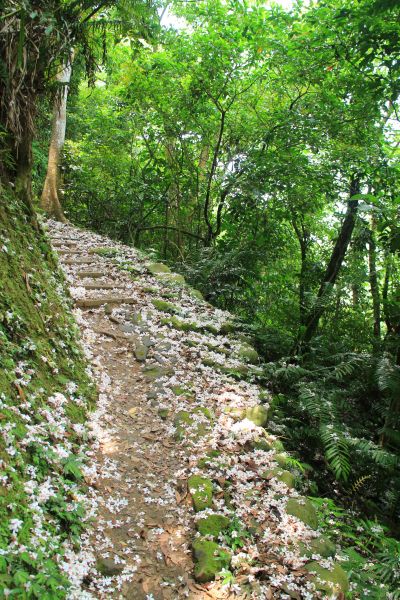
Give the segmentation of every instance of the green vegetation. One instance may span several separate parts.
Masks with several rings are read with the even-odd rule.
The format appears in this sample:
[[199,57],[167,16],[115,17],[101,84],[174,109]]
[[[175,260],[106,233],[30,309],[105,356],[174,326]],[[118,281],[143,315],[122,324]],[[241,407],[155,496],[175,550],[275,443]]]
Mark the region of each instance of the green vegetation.
[[70,313],[70,304],[63,287],[63,280],[44,234],[32,229],[27,221],[20,218],[24,210],[14,195],[2,189],[0,270],[2,274],[0,285],[0,412],[2,434],[0,440],[0,474],[2,485],[0,496],[0,590],[10,589],[17,598],[62,598],[69,585],[67,575],[60,568],[60,559],[66,550],[65,542],[78,545],[81,532],[87,523],[85,492],[82,469],[85,459],[85,441],[82,425],[94,404],[96,392],[86,373],[86,362],[80,349],[76,327]]

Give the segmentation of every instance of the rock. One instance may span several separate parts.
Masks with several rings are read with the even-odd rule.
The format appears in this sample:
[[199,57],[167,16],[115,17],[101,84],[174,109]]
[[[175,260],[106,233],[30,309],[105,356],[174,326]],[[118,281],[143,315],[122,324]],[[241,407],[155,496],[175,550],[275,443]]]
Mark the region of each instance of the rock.
[[306,564],[304,568],[311,573],[311,579],[318,591],[328,592],[329,596],[327,597],[336,597],[341,594],[345,594],[349,589],[349,581],[346,573],[339,564],[333,563],[332,569],[324,568],[318,562],[314,561],[313,562]]
[[179,314],[181,313],[181,309],[177,307],[173,304],[167,301],[158,299],[153,299],[152,303],[157,310],[171,314]]
[[162,263],[150,263],[146,265],[147,270],[153,275],[158,275],[164,273],[168,274],[171,273],[171,272],[168,266]]
[[194,288],[190,287],[189,288],[190,295],[201,301],[204,301],[204,297],[202,293],[198,290]]
[[279,454],[275,454],[274,459],[275,463],[276,461],[280,467],[285,467],[288,463],[289,456],[285,453],[277,453]]
[[203,510],[212,506],[213,494],[213,485],[211,480],[207,478],[196,475],[192,475],[188,481],[188,488],[192,498],[193,505],[195,512],[199,512]]
[[147,381],[153,381],[161,377],[167,376],[172,374],[172,372],[170,368],[158,366],[159,365],[150,365],[144,368],[144,374]]
[[195,415],[203,414],[210,422],[213,418],[213,416],[210,411],[210,410],[204,407],[195,407],[192,413],[183,410],[178,412],[175,417],[174,422],[175,431],[174,438],[178,441],[183,440],[188,433],[188,426],[191,428],[190,433],[200,438],[206,434],[209,429],[209,424],[204,422],[195,422],[194,414]]
[[246,361],[247,362],[253,364],[258,364],[259,360],[259,356],[257,352],[251,345],[247,344],[243,344],[239,347],[238,354],[239,358]]
[[196,526],[201,535],[206,536],[211,536],[217,538],[222,531],[227,528],[230,522],[229,518],[223,515],[215,514],[206,517],[197,521]]
[[220,333],[222,334],[226,334],[235,332],[236,328],[235,324],[234,323],[230,321],[223,322],[220,328]]
[[181,275],[176,273],[160,273],[156,275],[159,280],[163,283],[165,283],[173,285],[183,285],[187,282],[185,282],[185,278]]
[[311,539],[306,543],[301,541],[298,545],[299,553],[303,556],[310,558],[314,555],[318,555],[324,558],[333,557],[336,553],[336,547],[334,543],[324,536],[319,536],[321,537]]
[[135,345],[134,352],[136,358],[139,362],[143,362],[146,360],[148,352],[148,347],[143,344],[139,343]]
[[201,539],[197,539],[192,545],[194,564],[194,576],[197,582],[204,583],[212,581],[221,570],[228,568],[231,560],[230,554],[223,549],[215,542]]
[[290,472],[286,470],[278,468],[274,468],[266,471],[261,475],[262,479],[267,479],[274,478],[284,483],[288,488],[293,489],[295,486],[295,476]]
[[247,419],[251,421],[258,426],[263,427],[267,424],[268,418],[268,410],[265,406],[260,404],[253,407],[247,409],[245,415]]
[[161,408],[158,410],[158,414],[159,416],[162,420],[166,420],[168,417],[170,410],[166,408]]
[[111,577],[120,574],[123,570],[125,565],[120,564],[116,564],[112,559],[106,558],[99,558],[96,563],[96,568],[103,576],[107,577]]
[[317,529],[318,525],[318,518],[316,509],[308,498],[301,496],[294,498],[296,497],[289,498],[286,506],[286,510],[287,514],[294,516],[313,529]]

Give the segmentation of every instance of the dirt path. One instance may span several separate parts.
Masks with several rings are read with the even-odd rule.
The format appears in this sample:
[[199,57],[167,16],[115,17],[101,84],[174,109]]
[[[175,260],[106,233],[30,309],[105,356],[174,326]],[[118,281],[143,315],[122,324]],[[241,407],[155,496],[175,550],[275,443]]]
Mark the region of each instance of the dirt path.
[[[264,430],[268,405],[256,381],[261,372],[257,355],[240,333],[234,331],[230,315],[208,305],[176,275],[132,249],[75,227],[49,222],[49,232],[67,278],[83,342],[100,391],[99,402],[89,424],[94,438],[87,474],[95,525],[83,540],[83,549],[69,570],[75,582],[70,599],[109,598],[136,600],[231,598],[271,599],[276,598],[323,598],[325,593],[318,592],[305,565],[313,557],[319,557],[328,577],[338,565],[332,561],[336,550],[312,547],[318,538],[315,509],[295,489],[296,474],[282,468],[290,460],[279,441]],[[224,522],[221,530],[213,533],[207,530],[215,516]],[[299,543],[311,544],[310,549],[299,551]],[[210,561],[218,566],[210,577]],[[197,563],[192,562],[193,541]],[[204,559],[211,546],[211,559]]]

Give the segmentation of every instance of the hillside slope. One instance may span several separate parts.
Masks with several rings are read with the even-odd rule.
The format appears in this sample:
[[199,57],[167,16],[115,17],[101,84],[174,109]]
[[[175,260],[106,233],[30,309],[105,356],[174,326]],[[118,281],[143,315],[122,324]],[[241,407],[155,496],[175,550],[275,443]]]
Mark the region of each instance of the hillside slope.
[[14,198],[2,192],[0,212],[0,495],[0,597],[31,598],[63,598],[69,583],[63,564],[85,525],[87,506],[83,467],[87,439],[83,436],[87,409],[94,405],[96,394],[78,340],[78,330],[70,313],[71,301],[66,297],[62,275],[44,233],[34,231],[24,216],[24,209]]

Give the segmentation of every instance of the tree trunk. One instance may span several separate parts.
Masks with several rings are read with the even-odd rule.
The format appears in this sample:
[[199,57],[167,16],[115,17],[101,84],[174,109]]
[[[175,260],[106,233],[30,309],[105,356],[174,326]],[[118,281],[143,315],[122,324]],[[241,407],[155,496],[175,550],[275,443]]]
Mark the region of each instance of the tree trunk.
[[63,85],[60,91],[60,96],[57,96],[54,101],[51,138],[49,150],[47,173],[41,198],[41,206],[50,217],[62,222],[66,222],[60,200],[60,175],[59,171],[61,155],[65,140],[67,100],[71,75],[73,58],[71,57],[62,70],[58,73],[57,78],[58,82]]
[[370,238],[368,244],[369,279],[373,308],[373,317],[374,321],[373,326],[373,334],[376,341],[379,344],[381,337],[381,315],[380,298],[379,287],[376,268],[376,242],[375,238],[376,224],[376,217],[373,213],[371,220]]
[[300,346],[307,346],[317,330],[321,318],[325,310],[325,306],[324,299],[327,293],[334,285],[338,276],[351,239],[355,224],[358,206],[358,199],[350,199],[359,193],[359,179],[355,177],[351,180],[350,187],[350,198],[345,216],[322,281],[318,292],[316,301],[305,322],[305,331],[300,342]]

